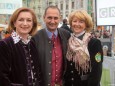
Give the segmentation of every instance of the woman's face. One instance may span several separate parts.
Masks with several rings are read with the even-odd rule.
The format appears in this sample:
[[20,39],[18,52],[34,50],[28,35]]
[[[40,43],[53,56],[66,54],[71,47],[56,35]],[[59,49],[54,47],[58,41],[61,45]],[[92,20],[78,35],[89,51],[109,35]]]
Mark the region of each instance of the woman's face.
[[18,17],[16,21],[15,23],[14,21],[14,25],[16,28],[16,32],[20,35],[28,35],[28,34],[32,29],[33,25],[33,21],[32,14],[29,12],[21,12]]
[[72,27],[73,32],[76,34],[78,34],[84,31],[86,27],[85,21],[83,20],[81,20],[75,17],[76,18],[73,18],[71,27]]

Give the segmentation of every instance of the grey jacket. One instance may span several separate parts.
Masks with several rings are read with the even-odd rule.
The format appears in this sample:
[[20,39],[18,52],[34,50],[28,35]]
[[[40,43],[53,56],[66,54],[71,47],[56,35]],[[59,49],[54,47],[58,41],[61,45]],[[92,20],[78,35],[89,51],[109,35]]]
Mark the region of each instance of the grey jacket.
[[[44,80],[43,81],[43,86],[50,86],[51,80],[51,67],[52,53],[52,44],[51,39],[49,39],[45,29],[41,29],[41,30],[37,32],[37,33],[34,37],[36,44],[39,56],[40,59],[39,59],[41,63],[41,70],[43,75],[42,75]],[[69,32],[65,30],[60,28],[59,30],[58,28],[58,32],[59,36],[62,46],[63,60],[64,61],[63,64],[64,62],[63,66],[65,63],[65,57],[67,49],[67,42],[70,36],[70,33]],[[63,71],[64,73],[64,68]]]

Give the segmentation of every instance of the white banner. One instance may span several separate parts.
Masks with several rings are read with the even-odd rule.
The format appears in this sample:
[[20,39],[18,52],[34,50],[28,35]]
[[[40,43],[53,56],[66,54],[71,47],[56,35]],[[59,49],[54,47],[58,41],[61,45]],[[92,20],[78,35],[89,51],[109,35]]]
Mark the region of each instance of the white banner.
[[115,0],[96,0],[96,10],[97,14],[96,12],[97,18],[97,25],[100,25],[98,26],[103,25],[115,25]]
[[22,0],[0,0],[0,14],[11,14],[18,8],[22,7]]

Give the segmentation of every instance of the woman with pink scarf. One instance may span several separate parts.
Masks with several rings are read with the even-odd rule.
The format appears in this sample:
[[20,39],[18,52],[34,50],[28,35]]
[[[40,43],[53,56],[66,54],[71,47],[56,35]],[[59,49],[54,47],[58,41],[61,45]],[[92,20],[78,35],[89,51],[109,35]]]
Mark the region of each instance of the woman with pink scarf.
[[100,86],[100,82],[101,78],[102,70],[103,54],[102,47],[100,40],[97,39],[92,37],[90,33],[91,29],[92,31],[93,25],[92,18],[90,16],[85,10],[81,9],[76,11],[75,11],[70,14],[69,19],[69,23],[73,31],[70,38],[68,42],[68,48],[66,56],[67,60],[66,69],[65,73],[64,78],[65,81],[64,86]]

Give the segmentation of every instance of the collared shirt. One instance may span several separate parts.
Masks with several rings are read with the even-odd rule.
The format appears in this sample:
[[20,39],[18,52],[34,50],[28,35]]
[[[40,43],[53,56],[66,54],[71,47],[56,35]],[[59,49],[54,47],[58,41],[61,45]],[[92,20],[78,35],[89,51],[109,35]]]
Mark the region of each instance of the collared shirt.
[[11,33],[11,37],[12,37],[15,45],[17,43],[21,40],[24,44],[28,44],[31,38],[32,37],[28,35],[28,36],[27,40],[25,40],[14,31]]
[[78,37],[84,34],[85,32],[86,31],[82,31],[82,32],[78,34],[73,33],[71,33],[75,35],[75,37]]
[[[46,29],[46,32],[49,38],[50,38],[51,40],[53,33]],[[54,34],[55,39],[58,35],[58,33],[57,28],[54,33]]]

